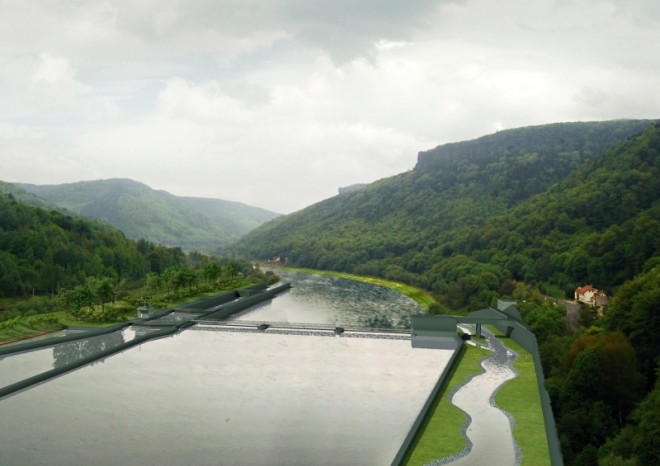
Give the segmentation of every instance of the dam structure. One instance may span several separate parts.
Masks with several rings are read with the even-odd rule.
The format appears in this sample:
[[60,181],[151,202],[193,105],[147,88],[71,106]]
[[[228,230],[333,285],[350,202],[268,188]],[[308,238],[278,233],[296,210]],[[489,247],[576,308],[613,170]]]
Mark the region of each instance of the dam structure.
[[287,283],[269,288],[264,284],[232,291],[164,310],[141,309],[142,318],[100,329],[0,348],[0,464],[260,464],[402,464],[422,423],[464,346],[454,321],[411,314],[412,328],[375,328],[310,317],[311,322],[296,322],[300,318],[270,307],[279,300],[290,300],[291,285]]

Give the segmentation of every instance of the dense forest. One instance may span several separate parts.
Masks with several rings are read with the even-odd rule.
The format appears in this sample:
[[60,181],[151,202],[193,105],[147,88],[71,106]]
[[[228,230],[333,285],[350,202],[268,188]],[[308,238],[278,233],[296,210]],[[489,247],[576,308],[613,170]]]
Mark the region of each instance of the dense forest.
[[[346,193],[270,222],[250,232],[231,248],[242,255],[267,259],[278,257],[293,265],[377,276],[413,284],[433,292],[445,309],[478,308],[490,305],[507,279],[523,280],[553,294],[571,291],[588,277],[606,291],[640,271],[645,259],[657,249],[653,205],[657,201],[656,185],[645,181],[653,177],[655,159],[634,145],[654,145],[652,133],[621,148],[610,148],[649,126],[648,121],[616,121],[612,122],[558,124],[504,131],[469,142],[446,145],[420,155],[416,169],[372,184],[358,192]],[[613,243],[635,230],[644,244],[629,243],[626,247],[638,248],[631,263],[611,276],[624,245]],[[602,259],[601,271],[595,270]]]
[[129,238],[146,240],[157,244],[179,247],[186,251],[214,252],[219,246],[235,240],[257,226],[277,216],[274,212],[240,203],[217,199],[174,196],[168,192],[153,189],[141,183],[127,179],[108,179],[56,185],[40,185],[0,183],[3,191],[12,193],[20,202],[101,220],[122,230]]
[[[472,141],[447,145],[420,154],[415,170],[376,182],[357,192],[345,193],[293,214],[273,220],[245,236],[235,248],[243,254],[302,266],[372,275],[416,285],[432,292],[438,303],[431,310],[438,313],[463,312],[493,305],[496,297],[509,296],[517,300],[523,317],[536,333],[566,465],[656,465],[660,457],[660,399],[658,393],[659,346],[654,331],[660,320],[660,124],[644,121],[617,121],[601,123],[559,124],[502,132]],[[548,296],[573,298],[574,289],[589,283],[607,292],[612,298],[602,314],[584,306],[576,326],[567,326],[566,309]]]
[[[244,286],[273,278],[253,269],[251,262],[238,258],[224,258],[157,245],[145,240],[129,240],[120,230],[103,223],[23,204],[17,201],[12,193],[0,193],[0,328],[11,327],[19,323],[22,318],[59,310],[66,310],[70,316],[82,321],[103,322],[121,320],[126,312],[135,314],[135,305],[150,303],[157,306],[187,294]],[[112,301],[114,306],[103,306]]]
[[85,281],[88,276],[112,277],[118,280],[134,280],[142,278],[149,272],[161,272],[168,266],[185,264],[185,255],[181,249],[162,247],[146,241],[129,241],[121,231],[101,223],[25,205],[16,201],[11,194],[0,194],[0,297],[55,293],[61,288],[68,288]]

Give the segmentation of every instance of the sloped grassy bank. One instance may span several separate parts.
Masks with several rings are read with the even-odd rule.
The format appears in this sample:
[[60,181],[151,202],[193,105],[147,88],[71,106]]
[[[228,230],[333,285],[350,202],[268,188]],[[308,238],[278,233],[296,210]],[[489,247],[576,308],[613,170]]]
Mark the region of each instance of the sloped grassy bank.
[[[140,300],[138,291],[124,300],[104,305],[106,312],[102,313],[100,305],[94,305],[86,309],[83,316],[80,312],[77,316],[69,310],[58,310],[28,317],[18,316],[8,320],[0,322],[0,345],[28,339],[68,327],[87,327],[94,328],[107,327],[136,318],[137,308],[136,302]],[[224,291],[255,285],[255,280],[243,279],[235,279],[221,286],[205,291],[185,290],[175,293],[164,294],[154,301],[155,307],[159,310],[212,296]],[[56,302],[44,305],[44,309],[51,309],[56,307]]]
[[415,443],[411,454],[406,465],[423,465],[439,458],[444,458],[459,452],[465,447],[465,439],[461,432],[467,418],[464,412],[459,409],[448,401],[449,395],[468,378],[483,371],[478,363],[490,354],[487,350],[469,345],[463,355],[452,371],[451,377],[445,389],[439,395],[432,409],[431,413]]
[[[531,354],[511,339],[501,338],[502,343],[508,348],[518,354],[518,358],[514,361],[513,366],[519,376],[507,382],[497,391],[494,400],[498,407],[511,415],[514,420],[513,435],[521,453],[521,466],[549,466],[551,463],[533,358]],[[407,465],[424,465],[440,458],[446,458],[459,452],[467,445],[461,432],[467,418],[464,413],[448,401],[450,394],[468,379],[483,371],[479,362],[490,354],[487,350],[476,347],[469,346],[455,368],[446,389],[440,395],[408,458]],[[495,333],[501,337],[501,333],[493,327],[487,326]]]
[[513,432],[514,437],[522,453],[522,466],[540,466],[551,465],[550,456],[536,376],[533,357],[530,353],[510,339],[502,339],[504,345],[518,354],[518,358],[514,361],[513,366],[520,376],[503,385],[495,396],[495,403],[502,409],[511,414],[515,421]]
[[16,317],[0,323],[0,345],[10,343],[56,331],[61,330],[63,326],[54,314],[46,314],[46,315],[27,317]]

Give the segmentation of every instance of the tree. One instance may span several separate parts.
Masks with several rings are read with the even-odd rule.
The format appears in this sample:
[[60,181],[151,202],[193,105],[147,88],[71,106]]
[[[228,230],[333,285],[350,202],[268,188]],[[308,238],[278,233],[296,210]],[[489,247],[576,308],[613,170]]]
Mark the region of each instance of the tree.
[[77,285],[71,292],[71,301],[75,310],[80,311],[83,307],[87,306],[91,308],[93,304],[94,300],[94,296],[90,288],[86,285]]
[[182,286],[185,286],[188,282],[186,277],[187,273],[185,268],[177,265],[178,266],[173,266],[167,267],[164,271],[162,275],[162,279],[168,288],[168,291],[172,289],[178,292]]
[[201,273],[204,280],[209,284],[214,281],[217,280],[220,275],[220,269],[218,265],[214,262],[208,262],[202,266]]
[[629,339],[635,348],[640,361],[642,371],[652,387],[655,380],[655,360],[658,354],[657,337],[654,330],[660,326],[660,275],[660,265],[655,265],[646,272],[623,284],[617,292],[605,313],[605,326],[610,329],[620,329]]
[[153,272],[149,272],[146,277],[145,282],[144,290],[146,295],[151,296],[157,295],[160,289],[161,283],[161,279],[159,275]]
[[105,312],[104,305],[109,302],[114,301],[115,294],[115,290],[113,285],[110,279],[104,278],[99,284],[96,290],[96,298],[100,301],[102,312]]
[[620,330],[604,334],[600,339],[599,345],[601,349],[601,378],[603,386],[607,388],[603,395],[602,399],[617,410],[619,425],[623,425],[625,419],[636,402],[640,400],[645,383],[644,378],[637,368],[637,360],[634,349],[630,342]]

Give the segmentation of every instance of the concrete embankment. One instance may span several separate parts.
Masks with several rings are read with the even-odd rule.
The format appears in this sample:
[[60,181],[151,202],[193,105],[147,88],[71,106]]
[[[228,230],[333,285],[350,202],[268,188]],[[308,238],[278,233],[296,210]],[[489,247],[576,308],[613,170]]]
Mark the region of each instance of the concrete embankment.
[[[4,387],[0,388],[0,398],[8,396],[86,365],[155,339],[172,335],[195,324],[193,319],[198,319],[200,314],[213,320],[218,320],[266,300],[271,299],[278,293],[291,287],[287,283],[274,288],[267,289],[265,284],[256,285],[252,287],[231,291],[155,313],[147,319],[139,319],[106,327],[68,335],[52,339],[48,339],[0,348],[0,356],[10,356],[15,355],[19,357],[21,353],[107,334],[120,331],[130,326],[139,327],[151,327],[150,331],[129,341],[70,362],[62,366],[40,373]],[[159,319],[171,313],[181,311],[190,312],[192,317],[182,322],[155,322]]]

